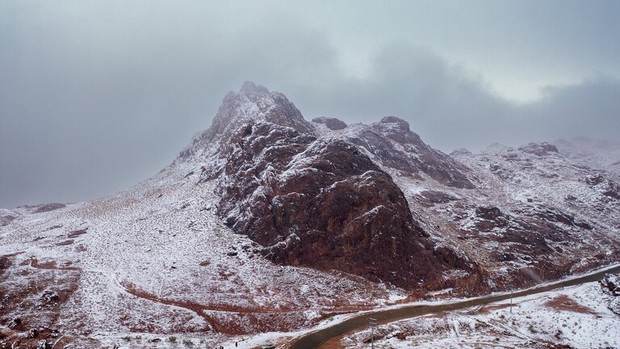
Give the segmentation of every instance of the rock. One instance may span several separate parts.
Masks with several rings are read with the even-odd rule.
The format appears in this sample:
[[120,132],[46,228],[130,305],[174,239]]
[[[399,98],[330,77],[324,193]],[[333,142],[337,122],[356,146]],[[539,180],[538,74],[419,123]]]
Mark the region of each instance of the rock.
[[495,220],[499,217],[503,215],[499,208],[491,206],[486,206],[488,207],[477,207],[475,212],[478,217],[489,220]]
[[620,200],[620,184],[619,186],[616,182],[609,181],[606,189],[603,193],[603,195],[616,200]]
[[408,122],[395,116],[386,116],[381,119],[380,123],[385,124],[391,124],[396,125],[397,128],[401,131],[405,132],[409,132],[410,131],[410,127]]
[[[422,238],[427,235],[413,220],[404,196],[388,175],[382,171],[354,146],[342,141],[312,141],[298,134],[282,132],[281,136],[291,136],[288,147],[278,147],[278,151],[249,142],[247,148],[257,151],[249,158],[266,161],[246,168],[248,164],[233,158],[229,163],[239,167],[228,166],[225,174],[230,180],[224,189],[218,212],[236,232],[247,235],[265,247],[263,254],[276,263],[309,266],[325,270],[336,269],[374,279],[387,281],[400,286],[413,287],[422,278],[431,279],[438,276],[437,271],[448,267],[439,262],[434,265],[431,245]],[[266,131],[256,132],[258,142]],[[254,173],[263,173],[263,177],[258,181]],[[272,128],[267,134],[280,133]]]
[[616,298],[612,299],[608,305],[608,308],[614,313],[619,316],[620,316],[620,297],[614,297]]
[[606,288],[612,295],[616,296],[620,296],[620,276],[613,274],[606,274],[604,278],[601,282],[602,286]]
[[443,184],[451,187],[472,189],[476,187],[469,180],[465,174],[469,169],[449,156],[425,144],[417,134],[410,131],[408,122],[394,116],[383,117],[381,122],[362,127],[357,132],[356,136],[349,138],[351,142],[366,149],[370,153],[374,155],[383,165],[399,170],[411,176],[418,176],[423,173]]
[[9,322],[8,327],[8,328],[13,329],[19,331],[24,329],[22,318],[16,317]]
[[526,145],[517,148],[521,151],[539,156],[545,156],[551,153],[559,153],[558,148],[554,145],[544,142],[540,143],[530,143]]
[[88,228],[84,228],[86,229],[81,229],[72,231],[67,234],[67,237],[70,238],[75,238],[79,236],[87,233]]
[[59,302],[60,298],[57,292],[49,290],[45,290],[39,299],[46,304]]
[[[335,269],[408,288],[418,288],[423,279],[427,285],[439,285],[442,271],[453,268],[447,260],[459,260],[448,252],[436,255],[428,235],[413,218],[404,195],[388,174],[383,171],[355,145],[344,139],[317,139],[311,126],[285,97],[258,87],[249,86],[247,92],[245,86],[239,94],[230,94],[220,109],[212,127],[203,134],[218,147],[213,152],[221,161],[222,167],[207,170],[211,179],[219,178],[217,191],[221,196],[216,213],[237,233],[246,235],[264,247],[259,251],[269,259],[280,264],[307,266],[323,270]],[[395,139],[405,142],[419,140],[418,136],[410,132],[408,123],[398,118],[388,117],[371,127],[381,132],[378,139],[384,143]],[[437,155],[444,161],[457,166],[455,161],[445,155]],[[200,154],[200,149],[190,148],[186,154]],[[425,145],[420,145],[428,153],[438,154]],[[467,182],[466,178],[455,176],[460,180]],[[204,146],[198,141],[194,147]]]
[[0,272],[3,270],[7,269],[13,264],[8,256],[0,256]]
[[465,148],[458,148],[456,149],[450,153],[450,156],[454,157],[457,156],[471,156],[472,154],[473,153],[469,150]]
[[5,214],[7,215],[0,215],[0,227],[8,225],[16,219],[16,216],[9,214]]
[[425,205],[430,206],[437,204],[445,204],[454,201],[458,200],[458,198],[450,194],[444,192],[431,190],[430,190],[420,192],[419,196],[421,200]]
[[550,222],[555,222],[560,223],[571,226],[577,226],[587,230],[591,230],[592,226],[586,222],[580,221],[576,219],[573,215],[566,213],[554,207],[539,206],[534,209],[533,216],[538,217]]
[[[178,157],[182,159],[197,155],[208,148],[210,144],[218,139],[226,143],[231,137],[238,138],[245,138],[253,133],[252,124],[257,123],[268,123],[277,125],[310,135],[316,135],[313,125],[305,120],[299,110],[282,93],[269,91],[265,87],[246,81],[238,93],[230,92],[226,95],[210,127],[195,138],[190,146],[183,150]],[[247,126],[243,128],[238,127],[243,124]]]
[[604,181],[604,177],[602,175],[598,174],[594,175],[588,176],[584,179],[585,183],[591,186],[594,186],[599,184],[603,182]]
[[46,204],[37,206],[35,210],[34,209],[34,213],[40,213],[47,212],[63,208],[67,207],[65,206],[67,205],[60,203],[50,203]]
[[341,130],[347,128],[347,124],[344,122],[336,118],[320,117],[312,119],[312,122],[316,123],[325,124],[329,129],[334,130]]

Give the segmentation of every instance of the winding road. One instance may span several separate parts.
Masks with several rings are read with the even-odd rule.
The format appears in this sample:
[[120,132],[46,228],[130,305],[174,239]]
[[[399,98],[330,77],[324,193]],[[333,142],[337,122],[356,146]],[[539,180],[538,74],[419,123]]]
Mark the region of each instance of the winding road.
[[370,319],[375,319],[379,323],[386,323],[418,316],[484,305],[491,303],[509,299],[512,297],[521,297],[545,292],[564,287],[577,285],[602,279],[606,273],[615,273],[620,272],[620,265],[603,269],[581,276],[570,279],[539,286],[511,293],[481,297],[452,303],[433,305],[414,305],[393,309],[368,312],[323,329],[308,334],[295,340],[289,345],[288,349],[304,349],[319,348],[328,341],[351,331],[367,327]]

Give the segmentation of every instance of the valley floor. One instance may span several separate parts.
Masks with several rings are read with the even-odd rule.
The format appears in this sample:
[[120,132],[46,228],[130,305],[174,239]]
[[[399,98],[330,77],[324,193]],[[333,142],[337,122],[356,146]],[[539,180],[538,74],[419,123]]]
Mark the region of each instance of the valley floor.
[[[521,298],[458,311],[434,314],[376,326],[374,330],[374,347],[378,349],[393,348],[620,348],[620,315],[614,313],[610,308],[610,303],[619,301],[596,282],[581,285]],[[349,348],[357,348],[368,347],[371,341],[371,330],[367,329],[346,336],[337,344],[330,347]]]
[[[620,348],[620,314],[614,313],[613,309],[620,310],[620,297],[614,297],[610,291],[599,282],[590,282],[582,284],[537,294],[460,310],[443,312],[377,325],[374,329],[374,349],[422,348],[550,348],[554,349],[583,348]],[[340,315],[326,320],[317,326],[309,329],[292,332],[275,332],[252,335],[219,338],[219,342],[189,337],[167,337],[153,343],[151,339],[138,336],[124,337],[114,343],[121,348],[147,347],[168,348],[220,348],[257,348],[272,342],[279,348],[288,348],[295,339],[315,331],[332,326],[362,313]],[[368,348],[371,344],[371,328],[366,328],[329,341],[320,348],[329,349]],[[435,305],[446,303],[446,301],[421,302],[420,304]],[[452,298],[449,303],[457,302]]]

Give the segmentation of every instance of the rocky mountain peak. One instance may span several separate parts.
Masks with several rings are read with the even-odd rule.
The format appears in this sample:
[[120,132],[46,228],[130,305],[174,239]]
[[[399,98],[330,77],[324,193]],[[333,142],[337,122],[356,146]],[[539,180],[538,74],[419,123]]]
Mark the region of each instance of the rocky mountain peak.
[[358,128],[355,136],[349,137],[350,141],[365,149],[375,157],[382,165],[398,170],[403,175],[420,178],[422,173],[439,182],[452,187],[471,189],[475,187],[467,177],[468,169],[449,156],[435,149],[423,142],[419,135],[411,131],[408,122],[395,116],[386,116],[379,122]]
[[303,133],[314,134],[314,129],[312,125],[304,119],[300,111],[289,101],[285,95],[279,92],[271,91],[264,87],[248,81],[244,83],[238,93],[232,91],[227,94],[214,119],[211,127],[207,132],[209,138],[213,138],[219,134],[225,133],[227,129],[233,128],[237,128],[240,123],[247,123],[251,124],[259,122],[267,122],[294,129]]
[[[376,160],[387,166],[393,165],[397,156],[409,157],[398,148],[429,148],[410,130],[407,122],[393,116],[367,127],[368,142],[356,142],[347,137],[338,137],[338,131],[349,128],[344,122],[333,118],[316,118],[315,122],[325,125],[332,133],[320,135],[313,124],[306,121],[300,111],[283,95],[247,81],[238,92],[230,92],[225,98],[211,126],[189,149],[203,154],[199,158],[202,169],[198,183],[217,180],[216,191],[219,197],[216,213],[235,233],[245,235],[261,246],[263,255],[275,263],[306,266],[324,270],[334,269],[407,288],[418,288],[422,279],[432,288],[440,286],[443,272],[456,268],[464,270],[471,277],[476,277],[475,268],[448,250],[437,250],[427,234],[413,217],[406,198],[391,176],[380,167]],[[434,176],[445,168],[439,165],[450,159],[439,156],[434,170],[422,169]],[[369,157],[363,148],[387,151]],[[450,167],[448,172],[459,172]]]
[[320,117],[312,119],[312,122],[320,124],[324,124],[328,129],[333,130],[341,130],[347,128],[347,124],[343,121],[340,120],[336,118],[328,117]]
[[386,116],[381,119],[380,123],[383,124],[391,124],[395,125],[398,129],[405,132],[409,132],[410,131],[410,127],[408,122],[402,119],[395,116]]
[[269,123],[293,129],[298,132],[314,136],[315,130],[311,123],[305,120],[303,116],[293,103],[289,101],[285,95],[279,92],[269,90],[263,86],[246,81],[238,92],[230,91],[225,97],[210,127],[193,140],[192,144],[180,153],[180,157],[186,157],[192,154],[200,153],[206,149],[210,143],[219,140],[227,143],[240,129],[251,133],[252,125],[263,123]]
[[23,206],[0,213],[0,348],[13,347],[113,347],[122,339],[127,347],[174,345],[174,334],[180,334],[189,348],[197,336],[206,336],[204,347],[259,333],[288,331],[313,325],[333,314],[428,297],[435,300],[520,288],[620,262],[620,172],[609,171],[620,164],[620,146],[580,140],[556,144],[534,143],[517,148],[496,145],[479,155],[461,149],[448,156],[424,143],[406,121],[390,115],[373,124],[347,123],[332,117],[321,117],[308,124],[286,96],[249,82],[227,95],[210,129],[198,136],[176,161],[153,177],[127,190],[92,202]]
[[239,94],[245,96],[249,98],[257,97],[259,98],[262,96],[269,94],[270,91],[265,87],[261,85],[256,85],[254,82],[250,81],[246,81],[242,86],[239,91]]
[[539,156],[545,156],[551,153],[559,153],[558,149],[555,145],[545,142],[540,143],[530,143],[526,145],[519,147],[519,150],[524,152],[533,154]]

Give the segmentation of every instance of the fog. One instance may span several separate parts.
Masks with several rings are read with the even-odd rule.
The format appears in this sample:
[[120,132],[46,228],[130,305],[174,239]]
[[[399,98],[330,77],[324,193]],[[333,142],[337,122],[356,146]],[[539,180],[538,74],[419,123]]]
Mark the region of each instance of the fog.
[[496,141],[509,145],[579,136],[618,140],[620,127],[620,3],[613,1],[521,1],[517,2],[475,1],[392,2],[356,1],[322,2],[246,1],[141,1],[0,1],[0,208],[29,204],[88,200],[124,189],[152,175],[171,162],[196,133],[208,127],[224,95],[248,80],[285,93],[309,120],[317,116],[335,116],[347,122],[373,122],[388,114],[403,117],[428,144],[447,152],[462,147],[477,151]]

